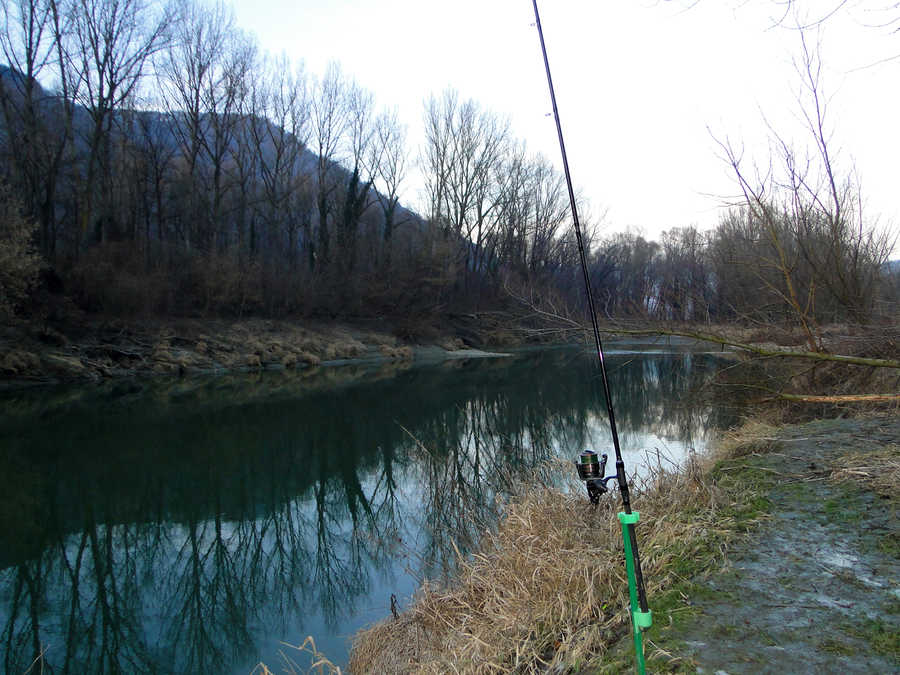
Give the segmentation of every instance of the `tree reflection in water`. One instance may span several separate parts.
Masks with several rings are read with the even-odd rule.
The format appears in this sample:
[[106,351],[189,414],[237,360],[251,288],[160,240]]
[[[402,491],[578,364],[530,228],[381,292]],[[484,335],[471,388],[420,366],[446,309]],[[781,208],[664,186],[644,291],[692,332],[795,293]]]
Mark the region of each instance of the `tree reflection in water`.
[[[343,368],[317,374],[273,374],[163,383],[131,383],[7,396],[0,426],[0,490],[0,634],[5,672],[23,672],[39,653],[48,672],[246,672],[275,640],[330,635],[337,650],[346,649],[342,638],[388,610],[384,588],[413,587],[413,579],[438,577],[452,571],[457,548],[465,554],[496,518],[499,500],[524,472],[543,460],[604,441],[602,407],[588,359],[581,351],[557,350],[508,359],[400,369]],[[695,446],[726,411],[689,392],[708,391],[716,369],[710,356],[655,356],[610,357],[611,383],[625,443],[641,443],[648,428],[662,438]]]

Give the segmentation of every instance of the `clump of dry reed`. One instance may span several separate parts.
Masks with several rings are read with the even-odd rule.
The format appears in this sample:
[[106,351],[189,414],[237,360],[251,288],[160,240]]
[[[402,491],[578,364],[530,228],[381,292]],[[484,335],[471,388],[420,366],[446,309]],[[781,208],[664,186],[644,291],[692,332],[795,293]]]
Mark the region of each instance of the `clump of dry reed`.
[[[289,651],[281,650],[280,654],[282,662],[282,671],[288,675],[341,675],[341,668],[337,666],[319,651],[312,636],[308,636],[301,645],[291,645],[284,643]],[[260,663],[252,670],[251,675],[275,675],[265,663]],[[311,665],[305,666],[300,665],[297,660],[301,656],[309,660]]]
[[742,426],[724,433],[719,440],[715,450],[708,458],[713,461],[736,458],[754,454],[764,454],[777,449],[781,444],[775,427],[759,420],[752,419],[745,422]]
[[[460,562],[458,576],[447,585],[425,583],[407,611],[395,619],[388,619],[355,636],[349,668],[353,673],[488,673],[564,671],[602,663],[602,654],[627,631],[630,623],[617,495],[607,495],[596,508],[588,503],[581,484],[570,485],[568,491],[538,479],[509,502],[495,532],[485,533],[476,554]],[[633,489],[633,503],[642,516],[637,528],[647,593],[651,597],[676,581],[669,569],[676,557],[698,555],[701,548],[708,553],[709,540],[727,541],[728,525],[717,511],[721,500],[716,488],[708,484],[694,460],[684,469],[673,473],[659,466],[651,479]]]
[[841,458],[840,468],[832,471],[830,478],[838,482],[850,480],[864,483],[866,487],[893,499],[897,499],[900,482],[900,445],[892,444],[875,450],[848,454]]

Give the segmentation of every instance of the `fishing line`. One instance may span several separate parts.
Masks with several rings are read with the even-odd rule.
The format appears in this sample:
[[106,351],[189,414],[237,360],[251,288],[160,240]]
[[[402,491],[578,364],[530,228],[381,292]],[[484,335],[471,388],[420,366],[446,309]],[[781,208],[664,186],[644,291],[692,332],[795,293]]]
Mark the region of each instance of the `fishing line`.
[[[575,232],[598,360],[600,368],[616,461],[616,477],[625,514],[631,516],[632,512],[627,478],[621,452],[605,361],[597,318],[575,198],[550,68],[536,0],[532,0],[537,27],[557,132]],[[627,550],[629,543],[634,563],[634,573],[637,589],[637,599],[642,613],[648,613],[647,603],[633,518],[620,518],[628,534],[626,545]]]

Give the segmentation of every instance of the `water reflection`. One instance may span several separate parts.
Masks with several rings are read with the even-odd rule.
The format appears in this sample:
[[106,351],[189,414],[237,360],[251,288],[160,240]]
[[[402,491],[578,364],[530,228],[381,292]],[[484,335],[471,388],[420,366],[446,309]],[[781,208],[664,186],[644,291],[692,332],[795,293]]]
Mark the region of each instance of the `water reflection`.
[[[318,372],[222,378],[173,383],[135,382],[5,396],[0,426],[0,641],[6,673],[23,672],[40,653],[47,672],[248,672],[260,657],[275,665],[279,640],[296,641],[311,632],[322,649],[339,660],[346,657],[346,637],[363,624],[387,614],[390,593],[409,594],[419,579],[448,573],[455,559],[453,545],[466,552],[496,516],[497,500],[526,469],[553,455],[606,444],[595,373],[581,351],[558,350],[505,359],[403,369],[345,368]],[[708,392],[716,367],[711,357],[694,355],[611,356],[610,373],[624,445],[636,448],[647,441],[646,432],[686,447],[701,444],[706,430],[727,413],[696,392]]]

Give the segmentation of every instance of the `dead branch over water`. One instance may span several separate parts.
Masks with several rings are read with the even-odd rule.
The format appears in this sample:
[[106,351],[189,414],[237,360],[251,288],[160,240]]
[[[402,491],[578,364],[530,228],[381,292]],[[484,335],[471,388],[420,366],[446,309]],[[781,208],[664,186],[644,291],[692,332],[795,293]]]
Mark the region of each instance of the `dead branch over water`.
[[759,344],[752,344],[728,338],[723,335],[687,330],[653,329],[634,329],[617,328],[603,331],[610,334],[647,336],[652,335],[685,337],[698,340],[735,348],[765,357],[793,358],[808,359],[864,366],[892,368],[900,368],[900,360],[890,359],[870,358],[859,356],[836,354],[779,348],[773,348]]

